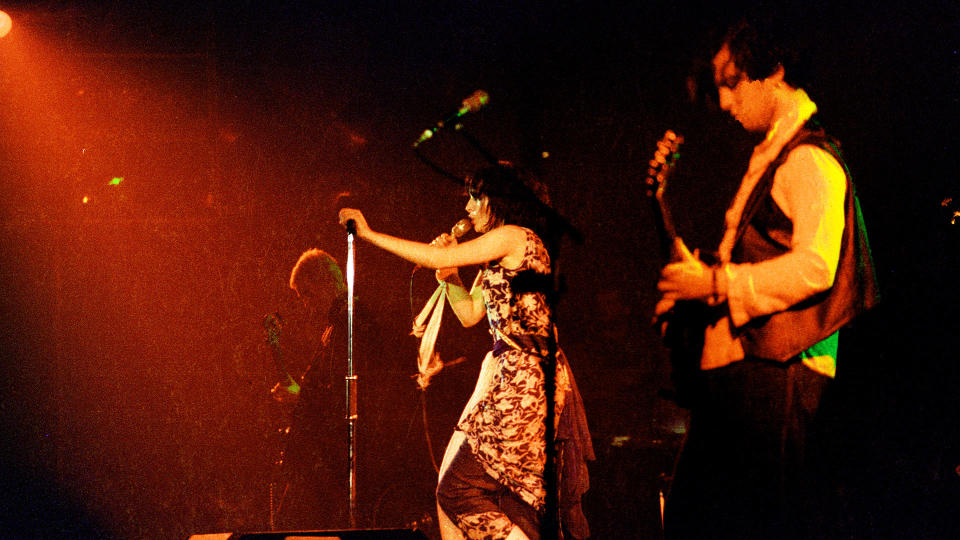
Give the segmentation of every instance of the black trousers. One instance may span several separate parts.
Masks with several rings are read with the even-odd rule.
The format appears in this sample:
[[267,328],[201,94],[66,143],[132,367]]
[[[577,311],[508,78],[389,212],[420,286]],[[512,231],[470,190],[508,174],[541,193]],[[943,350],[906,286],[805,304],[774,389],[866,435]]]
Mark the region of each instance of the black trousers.
[[437,501],[446,514],[456,522],[456,516],[476,514],[488,512],[502,512],[532,540],[539,540],[540,518],[535,508],[525,502],[517,495],[488,475],[474,455],[468,442],[464,441],[439,482],[437,490]]
[[807,530],[808,517],[818,515],[815,487],[818,473],[811,451],[817,411],[828,378],[809,369],[798,360],[782,363],[749,358],[718,369],[705,371],[702,392],[692,407],[690,430],[679,460],[665,510],[665,535],[668,540],[693,539],[787,539],[814,538],[818,532]]

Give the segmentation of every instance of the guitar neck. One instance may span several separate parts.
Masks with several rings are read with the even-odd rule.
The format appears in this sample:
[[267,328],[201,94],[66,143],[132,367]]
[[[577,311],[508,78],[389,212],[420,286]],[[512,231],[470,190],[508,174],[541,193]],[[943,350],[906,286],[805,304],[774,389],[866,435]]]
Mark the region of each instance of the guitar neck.
[[663,257],[671,262],[682,260],[678,244],[683,241],[677,232],[669,205],[665,200],[662,193],[657,192],[656,197],[655,211],[659,216],[659,227],[661,246]]

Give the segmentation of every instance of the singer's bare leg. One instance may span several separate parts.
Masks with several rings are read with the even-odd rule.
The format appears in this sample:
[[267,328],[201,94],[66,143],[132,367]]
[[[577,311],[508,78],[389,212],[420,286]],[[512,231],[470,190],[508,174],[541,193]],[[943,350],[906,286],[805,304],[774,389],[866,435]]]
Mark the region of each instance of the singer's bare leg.
[[506,540],[529,540],[529,537],[524,533],[520,527],[515,525],[508,536],[507,536]]
[[460,530],[447,515],[438,504],[437,506],[438,520],[438,524],[442,540],[465,540],[464,536]]

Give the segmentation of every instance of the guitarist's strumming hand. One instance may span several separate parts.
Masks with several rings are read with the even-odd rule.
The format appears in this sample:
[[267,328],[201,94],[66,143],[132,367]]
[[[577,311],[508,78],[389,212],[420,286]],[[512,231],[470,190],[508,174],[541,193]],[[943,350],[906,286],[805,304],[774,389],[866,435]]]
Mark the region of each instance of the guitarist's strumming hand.
[[677,300],[691,300],[700,301],[710,305],[720,304],[726,296],[727,282],[727,277],[722,267],[710,267],[700,260],[698,251],[690,252],[681,239],[677,238],[673,250],[680,255],[678,261],[666,265],[662,271],[658,285],[658,289],[663,294],[655,309],[655,313],[658,317],[671,309]]

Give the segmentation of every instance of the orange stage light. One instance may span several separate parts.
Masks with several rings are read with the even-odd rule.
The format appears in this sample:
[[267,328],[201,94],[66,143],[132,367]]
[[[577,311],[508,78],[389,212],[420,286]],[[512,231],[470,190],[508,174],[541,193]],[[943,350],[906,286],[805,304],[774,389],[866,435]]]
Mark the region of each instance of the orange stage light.
[[9,33],[12,28],[12,20],[10,16],[4,11],[0,10],[0,38],[4,37]]

